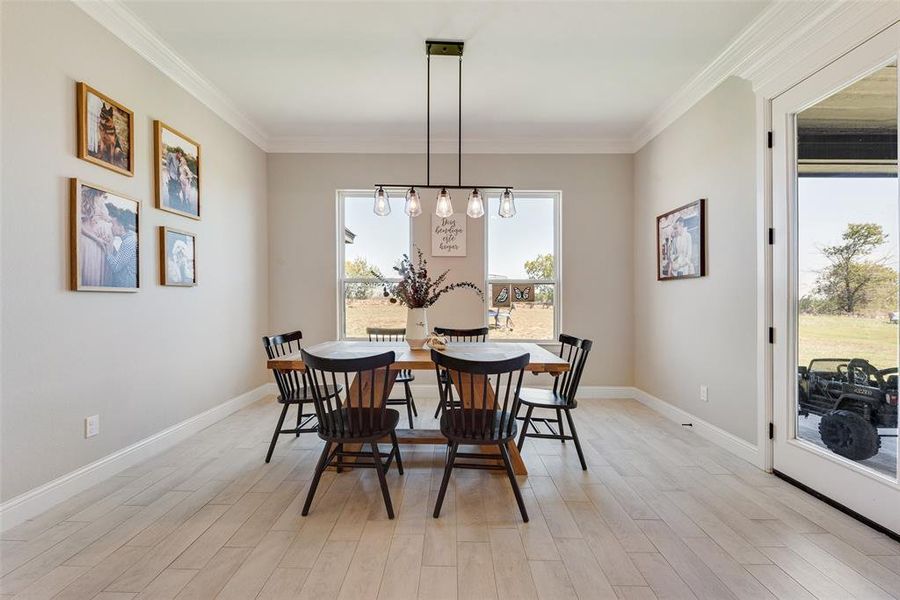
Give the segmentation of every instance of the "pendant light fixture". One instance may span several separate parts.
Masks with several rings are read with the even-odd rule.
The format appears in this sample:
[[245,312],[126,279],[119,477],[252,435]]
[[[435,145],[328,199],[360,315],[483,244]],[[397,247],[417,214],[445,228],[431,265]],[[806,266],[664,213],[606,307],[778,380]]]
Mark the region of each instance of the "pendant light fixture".
[[512,191],[508,188],[500,195],[499,209],[498,213],[500,217],[505,218],[513,217],[516,213],[514,198]]
[[479,191],[478,188],[474,188],[470,194],[468,200],[466,213],[470,217],[475,218],[479,218],[484,215],[484,209],[483,200]]
[[[394,188],[407,189],[406,198],[405,213],[412,218],[422,213],[421,198],[415,188],[440,190],[436,198],[435,214],[440,217],[451,217],[453,212],[450,190],[471,189],[468,199],[466,214],[472,218],[481,218],[484,214],[484,204],[483,191],[502,190],[499,215],[503,217],[512,217],[516,213],[511,186],[503,185],[497,186],[489,185],[463,186],[461,174],[462,156],[462,106],[462,60],[464,41],[447,41],[427,40],[425,44],[426,48],[427,78],[426,103],[426,184],[376,184],[374,214],[381,216],[390,215],[390,205],[388,193],[385,188]],[[430,154],[431,56],[458,57],[458,173],[457,184],[432,184],[430,177]]]
[[389,194],[382,186],[379,186],[375,192],[374,213],[379,216],[386,216],[390,214],[391,210]]
[[415,217],[421,214],[422,210],[420,197],[414,187],[411,187],[406,195],[405,213],[411,217]]

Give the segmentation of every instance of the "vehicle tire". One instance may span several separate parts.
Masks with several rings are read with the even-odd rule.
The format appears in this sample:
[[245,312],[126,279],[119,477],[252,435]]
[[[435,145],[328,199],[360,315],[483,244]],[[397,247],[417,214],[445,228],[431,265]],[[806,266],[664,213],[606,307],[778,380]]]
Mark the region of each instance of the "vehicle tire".
[[876,428],[857,413],[845,410],[836,410],[825,414],[821,419],[819,426],[819,431],[822,441],[832,452],[855,461],[865,460],[877,454],[880,447],[880,439]]

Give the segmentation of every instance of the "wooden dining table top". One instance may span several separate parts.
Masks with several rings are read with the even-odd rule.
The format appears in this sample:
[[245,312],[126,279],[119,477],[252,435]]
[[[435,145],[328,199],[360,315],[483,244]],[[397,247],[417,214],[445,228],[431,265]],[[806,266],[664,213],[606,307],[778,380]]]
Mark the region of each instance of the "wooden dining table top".
[[[525,370],[537,373],[560,373],[569,370],[569,364],[561,357],[534,343],[499,342],[459,343],[450,342],[442,353],[457,358],[476,361],[500,361],[528,353],[531,357]],[[406,342],[330,341],[311,346],[305,349],[309,353],[321,357],[337,359],[358,358],[390,351],[395,352],[395,361],[391,367],[392,370],[430,370],[434,368],[430,349],[411,349]],[[268,360],[267,367],[271,369],[303,371],[304,367],[300,351],[280,357]]]

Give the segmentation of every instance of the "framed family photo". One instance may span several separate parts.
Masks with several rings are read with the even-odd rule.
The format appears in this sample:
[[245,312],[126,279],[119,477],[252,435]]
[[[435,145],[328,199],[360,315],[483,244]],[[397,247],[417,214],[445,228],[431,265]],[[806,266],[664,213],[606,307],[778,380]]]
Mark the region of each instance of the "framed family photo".
[[86,291],[135,292],[139,290],[140,272],[140,202],[94,184],[89,184],[73,178],[70,182],[71,210],[71,284],[74,291]]
[[706,224],[705,199],[700,199],[657,217],[657,280],[665,280],[694,278],[706,276],[705,235]]
[[132,111],[86,84],[79,81],[76,86],[77,105],[78,157],[127,176],[134,176],[134,117]]
[[189,287],[197,285],[196,266],[196,235],[188,232],[163,226],[159,228],[160,234],[160,268],[161,284],[167,286],[174,286]]
[[155,163],[156,197],[157,208],[195,219],[200,219],[200,189],[201,149],[198,143],[182,133],[157,120],[154,124],[155,132]]

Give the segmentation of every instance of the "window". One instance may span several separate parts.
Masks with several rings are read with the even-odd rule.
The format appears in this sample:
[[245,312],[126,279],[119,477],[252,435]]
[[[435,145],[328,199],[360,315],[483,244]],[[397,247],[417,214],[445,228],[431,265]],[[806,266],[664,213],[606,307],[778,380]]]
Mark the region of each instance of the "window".
[[491,340],[557,341],[560,325],[559,295],[561,283],[559,263],[560,250],[559,227],[560,194],[556,192],[517,192],[515,196],[516,214],[512,219],[498,217],[499,195],[489,196],[489,209],[485,215],[487,247],[486,258],[486,293],[490,295],[487,317]]
[[339,213],[338,251],[339,335],[341,339],[366,339],[366,327],[405,327],[406,313],[402,306],[390,303],[383,295],[382,287],[377,278],[372,274],[373,270],[395,281],[393,267],[403,254],[410,252],[410,220],[404,212],[404,198],[402,192],[391,193],[391,213],[385,217],[376,216],[373,211],[373,191],[342,191],[338,193]]

